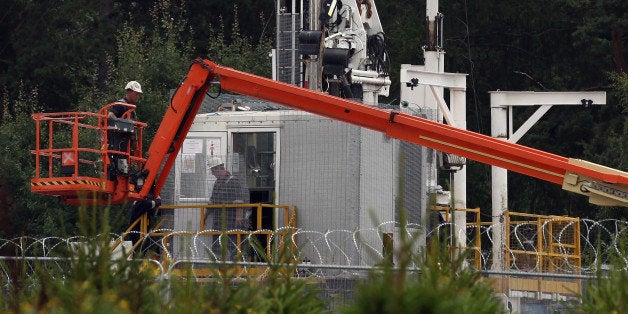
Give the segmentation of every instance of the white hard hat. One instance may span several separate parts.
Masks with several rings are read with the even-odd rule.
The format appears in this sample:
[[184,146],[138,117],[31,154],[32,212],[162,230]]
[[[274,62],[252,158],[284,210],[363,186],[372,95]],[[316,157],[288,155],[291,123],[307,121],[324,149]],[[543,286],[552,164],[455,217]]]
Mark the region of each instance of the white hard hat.
[[125,88],[127,90],[131,90],[140,93],[142,93],[142,91],[140,83],[136,81],[132,81],[128,82]]
[[211,157],[208,163],[208,165],[210,169],[212,168],[223,164],[223,162],[220,158],[216,157]]

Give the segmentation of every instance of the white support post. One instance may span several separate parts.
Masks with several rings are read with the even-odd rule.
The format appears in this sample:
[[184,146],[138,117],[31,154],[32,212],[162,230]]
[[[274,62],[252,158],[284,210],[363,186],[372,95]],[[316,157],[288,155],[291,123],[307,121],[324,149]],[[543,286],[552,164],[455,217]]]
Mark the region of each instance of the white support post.
[[[453,174],[454,178],[453,186],[454,202],[453,220],[455,228],[456,239],[458,247],[466,247],[467,240],[466,233],[466,211],[456,211],[455,208],[467,208],[467,195],[466,191],[467,183],[467,176],[466,174],[467,168],[464,166]],[[466,129],[467,124],[466,119],[466,92],[463,90],[450,90],[451,109],[453,118],[453,125],[462,129]]]
[[[400,78],[402,86],[415,80],[419,85],[415,89],[425,86],[429,86],[432,97],[431,101],[435,102],[441,114],[445,119],[448,124],[466,130],[466,74],[456,73],[437,73],[428,71],[424,71],[419,68],[406,67],[402,67]],[[454,225],[453,233],[455,234],[457,248],[466,246],[466,212],[462,211],[458,212],[454,210],[457,208],[467,208],[466,199],[466,189],[467,185],[466,172],[466,166],[457,171],[453,174],[453,184],[451,188],[453,193],[453,210],[452,221]],[[449,89],[450,95],[450,106],[448,107],[443,97],[442,92],[445,88]]]
[[[491,214],[492,220],[492,270],[500,271],[504,269],[504,255],[503,257],[504,249],[504,214],[507,209],[508,204],[507,183],[507,170],[503,168],[491,166],[492,210]],[[507,140],[508,136],[507,120],[508,116],[508,110],[504,107],[491,107],[491,136],[503,140]]]

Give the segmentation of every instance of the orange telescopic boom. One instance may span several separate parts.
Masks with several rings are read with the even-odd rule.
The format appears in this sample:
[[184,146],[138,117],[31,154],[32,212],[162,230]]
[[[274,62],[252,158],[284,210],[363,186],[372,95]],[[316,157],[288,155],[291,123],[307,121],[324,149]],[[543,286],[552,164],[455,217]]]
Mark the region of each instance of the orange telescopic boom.
[[[391,137],[463,157],[562,185],[564,189],[588,196],[592,203],[610,206],[628,206],[628,173],[584,161],[567,158],[517,144],[511,143],[473,132],[392,110],[387,110],[261,77],[218,65],[208,60],[196,59],[176,92],[148,151],[148,157],[140,162],[142,166],[123,188],[118,187],[124,180],[113,181],[105,177],[88,179],[115,202],[145,198],[151,195],[159,195],[180,148],[212,81],[217,79],[224,90],[268,101],[381,132]],[[35,177],[31,182],[32,190],[41,193],[65,196],[68,201],[76,198],[80,190],[94,191],[95,188],[86,189],[85,184],[67,183],[66,189],[75,189],[77,193],[62,194],[60,185],[41,185],[52,178]],[[38,141],[35,154],[60,157],[60,150],[42,150]],[[115,193],[110,192],[115,185]]]

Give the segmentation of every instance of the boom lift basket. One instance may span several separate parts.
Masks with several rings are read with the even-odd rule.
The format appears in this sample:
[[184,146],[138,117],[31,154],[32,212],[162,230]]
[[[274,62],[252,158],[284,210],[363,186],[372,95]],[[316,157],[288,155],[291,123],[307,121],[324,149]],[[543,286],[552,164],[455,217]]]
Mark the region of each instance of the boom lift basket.
[[[79,204],[83,201],[101,204],[115,201],[116,192],[125,194],[134,190],[135,186],[130,183],[134,173],[141,170],[146,160],[143,156],[142,147],[142,132],[146,124],[129,119],[135,108],[134,104],[112,103],[102,108],[98,113],[83,112],[38,113],[31,115],[36,124],[35,149],[31,151],[35,156],[35,173],[31,183],[31,191],[48,195],[58,196],[65,202]],[[114,105],[128,106],[129,110],[120,118],[107,118],[108,108]]]

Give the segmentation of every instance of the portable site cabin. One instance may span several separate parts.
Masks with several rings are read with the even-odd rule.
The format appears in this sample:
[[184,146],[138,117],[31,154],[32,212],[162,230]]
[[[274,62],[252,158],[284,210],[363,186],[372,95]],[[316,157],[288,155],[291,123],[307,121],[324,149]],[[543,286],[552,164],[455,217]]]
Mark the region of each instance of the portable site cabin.
[[[207,101],[195,119],[162,195],[167,203],[176,205],[208,203],[211,192],[211,187],[215,179],[211,174],[207,163],[212,156],[220,156],[231,174],[246,177],[251,203],[267,203],[297,206],[297,228],[318,233],[340,247],[328,248],[327,252],[304,252],[304,258],[316,263],[337,261],[354,265],[369,265],[378,259],[362,247],[366,244],[381,254],[385,234],[394,241],[398,227],[400,207],[406,209],[411,228],[417,228],[425,214],[428,194],[426,188],[427,176],[434,165],[425,161],[433,151],[416,145],[389,138],[384,134],[326,118],[235,95],[224,95]],[[200,215],[194,212],[177,211],[174,218],[174,230],[198,231]],[[270,208],[263,213],[262,224],[263,229],[275,229],[285,225],[284,217]],[[355,238],[354,230],[360,230],[360,234]]]

